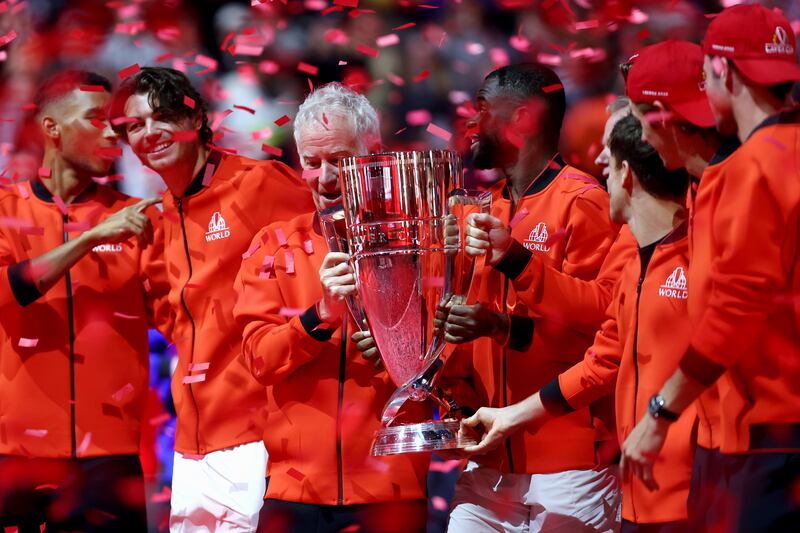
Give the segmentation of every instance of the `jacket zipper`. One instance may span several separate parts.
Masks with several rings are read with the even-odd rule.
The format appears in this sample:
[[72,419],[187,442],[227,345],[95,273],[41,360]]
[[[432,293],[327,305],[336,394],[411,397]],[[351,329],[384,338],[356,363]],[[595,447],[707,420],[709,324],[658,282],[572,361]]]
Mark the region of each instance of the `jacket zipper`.
[[[503,404],[503,408],[509,405],[508,400],[507,373],[507,353],[506,346],[503,346],[501,359],[502,369]],[[514,467],[511,443],[511,437],[505,438],[505,447],[508,460],[509,468],[510,473],[514,473]],[[510,207],[508,221],[509,226],[516,212],[517,204],[513,197],[513,193],[509,186]],[[509,282],[508,278],[504,276],[503,307],[503,313],[508,314],[507,301],[509,290]]]
[[346,357],[347,335],[347,323],[345,320],[342,325],[342,339],[340,351],[339,372],[339,384],[337,410],[336,439],[338,479],[338,490],[337,505],[343,505],[343,466],[342,443],[342,414],[344,390]]
[[[75,342],[73,300],[70,269],[65,272],[67,315],[69,338],[70,379],[70,406],[71,428],[71,456],[74,460],[77,457],[76,422],[75,389],[75,353],[74,348]],[[65,244],[70,240],[66,226],[69,220],[67,214],[62,214],[63,230],[63,240]]]
[[[196,329],[195,323],[192,317],[185,299],[185,290],[186,286],[191,280],[193,272],[184,220],[183,203],[182,198],[176,198],[176,203],[178,210],[180,219],[184,248],[185,253],[189,270],[189,275],[183,287],[181,287],[180,296],[181,304],[191,324],[191,349],[189,361],[192,365],[194,356]],[[193,391],[193,384],[187,384],[189,391],[189,395],[194,406],[196,421],[195,429],[196,445],[196,452],[200,455],[200,440],[199,436],[200,428],[199,411]]]
[[[638,400],[639,378],[638,357],[638,337],[639,315],[640,302],[642,285],[646,275],[647,269],[652,258],[651,254],[646,263],[642,262],[640,275],[637,283],[636,312],[636,316],[634,332],[633,353],[634,379],[634,391],[633,414],[634,425],[637,421],[636,408]],[[633,511],[634,517],[638,517],[634,503],[633,491],[630,496],[631,502],[631,507]],[[652,253],[656,252],[654,249]]]

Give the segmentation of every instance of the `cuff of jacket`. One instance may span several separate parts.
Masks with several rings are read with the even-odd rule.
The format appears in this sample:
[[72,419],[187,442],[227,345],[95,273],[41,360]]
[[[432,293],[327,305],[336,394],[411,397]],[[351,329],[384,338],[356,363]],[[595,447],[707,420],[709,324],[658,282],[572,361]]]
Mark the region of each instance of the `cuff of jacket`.
[[530,260],[533,253],[517,241],[513,239],[512,243],[504,255],[494,268],[510,279],[514,279],[522,273]]
[[545,410],[552,416],[561,416],[575,411],[569,404],[561,391],[557,376],[544,386],[539,393],[542,404]]
[[710,386],[715,383],[720,376],[726,371],[726,367],[719,364],[711,360],[699,352],[691,345],[680,361],[679,366],[683,373],[692,379],[706,386]]
[[534,327],[534,323],[532,318],[525,316],[513,315],[509,315],[509,320],[510,324],[509,331],[509,336],[506,345],[509,348],[516,351],[527,351],[530,347],[532,343]]
[[40,298],[42,294],[33,282],[29,273],[30,260],[24,260],[8,267],[8,277],[10,286],[17,301],[23,307],[28,305]]
[[307,309],[299,318],[302,325],[306,332],[313,338],[321,342],[327,341],[332,337],[334,328],[323,322],[317,311],[316,304],[314,304]]

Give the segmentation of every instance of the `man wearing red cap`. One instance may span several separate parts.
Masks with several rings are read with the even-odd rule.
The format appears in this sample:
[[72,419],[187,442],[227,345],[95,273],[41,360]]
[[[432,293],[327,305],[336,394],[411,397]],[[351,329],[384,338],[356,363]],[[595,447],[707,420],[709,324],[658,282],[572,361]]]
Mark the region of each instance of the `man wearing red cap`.
[[[717,174],[704,176],[698,190],[692,224],[690,317],[695,325],[691,342],[678,368],[651,402],[657,413],[679,414],[716,379],[720,395],[720,451],[713,454],[725,475],[718,476],[719,492],[727,496],[717,505],[722,521],[709,526],[726,531],[796,531],[800,509],[793,494],[800,476],[800,338],[800,279],[798,235],[800,226],[800,112],[796,109],[780,112],[793,83],[800,78],[796,57],[796,39],[788,22],[781,14],[756,5],[728,8],[712,21],[704,41],[704,68],[709,99],[719,131],[735,131],[742,143]],[[662,417],[644,417],[625,443],[623,454],[627,466],[643,479],[652,476],[652,467],[671,425]]]

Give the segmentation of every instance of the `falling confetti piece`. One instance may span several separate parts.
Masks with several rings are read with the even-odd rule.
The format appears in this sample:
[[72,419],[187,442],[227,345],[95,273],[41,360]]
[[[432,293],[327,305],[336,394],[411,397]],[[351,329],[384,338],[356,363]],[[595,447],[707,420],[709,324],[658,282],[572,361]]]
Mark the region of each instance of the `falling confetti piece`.
[[303,244],[303,248],[306,254],[308,255],[312,255],[314,251],[313,244],[313,243],[310,238],[308,238],[304,240]]
[[380,52],[376,49],[368,46],[364,44],[358,44],[356,47],[356,51],[364,55],[375,58],[378,57]]
[[358,7],[358,0],[334,0],[333,4],[337,6],[356,8]]
[[522,220],[528,215],[529,211],[525,208],[524,208],[517,212],[508,225],[513,229]]
[[32,437],[41,438],[45,437],[48,433],[48,429],[25,429],[24,434],[24,435]]
[[421,109],[419,110],[413,110],[406,113],[406,122],[411,126],[420,126],[424,124],[429,124],[432,118],[431,113],[427,110]]
[[206,380],[206,373],[194,375],[188,376],[184,376],[182,383],[185,384],[190,384],[202,382]]
[[124,398],[131,394],[135,389],[131,383],[127,383],[121,388],[117,391],[112,394],[112,399],[117,402],[121,402]]
[[206,362],[202,363],[190,363],[188,367],[188,371],[190,372],[197,371],[203,371],[208,370],[210,366],[210,362]]
[[59,486],[55,484],[42,484],[35,487],[35,490],[56,490],[60,487]]
[[16,39],[17,35],[16,31],[12,30],[7,33],[1,36],[0,37],[0,46],[4,46]]
[[304,180],[311,180],[320,176],[322,171],[321,167],[314,169],[304,169],[301,175]]
[[431,122],[426,129],[427,132],[445,141],[445,142],[449,142],[452,136],[450,132],[438,126]]
[[168,413],[164,413],[150,419],[149,419],[148,423],[153,426],[159,426],[171,420],[172,416]]
[[262,144],[261,149],[264,152],[279,158],[283,156],[283,149],[266,144]]
[[137,62],[131,65],[120,70],[118,74],[119,79],[124,79],[140,71],[140,67]]
[[247,259],[253,255],[260,248],[262,244],[261,242],[254,242],[249,249],[242,254],[242,258],[243,260]]
[[285,266],[287,274],[293,274],[295,271],[294,253],[290,250],[287,250],[284,252]]
[[283,115],[274,121],[274,122],[277,126],[281,127],[287,123],[291,120],[287,115]]
[[263,46],[246,45],[246,44],[237,43],[233,45],[227,50],[233,55],[236,56],[244,56],[257,57],[262,55],[264,48]]
[[249,113],[254,115],[256,111],[252,108],[241,105],[233,105],[232,107]]
[[297,70],[304,73],[312,76],[316,76],[319,71],[319,67],[303,62],[299,62],[297,66]]
[[80,85],[79,90],[83,92],[104,92],[106,91],[105,87],[104,87],[100,85]]
[[292,317],[302,315],[305,311],[304,309],[300,308],[285,307],[281,307],[278,312],[279,315],[285,317]]
[[376,45],[381,48],[382,48],[394,45],[399,44],[400,40],[398,34],[388,34],[376,38]]
[[339,533],[355,533],[361,530],[361,525],[359,524],[353,524],[351,525],[346,527],[340,530]]
[[304,480],[306,476],[304,474],[297,470],[292,467],[290,467],[287,471],[287,475],[288,475],[299,481],[303,481]]
[[455,469],[460,467],[463,462],[462,460],[454,459],[456,460],[438,461],[432,461],[429,468],[430,472],[438,472],[445,473],[450,472]]
[[202,186],[208,186],[210,183],[215,172],[216,166],[210,163],[206,165],[206,166],[202,182]]
[[286,246],[288,242],[284,232],[282,228],[276,228],[274,232],[276,236],[278,242],[281,247]]
[[80,454],[84,453],[88,448],[91,442],[92,436],[92,432],[87,432],[84,436],[79,446],[77,447],[76,452]]
[[195,100],[188,96],[184,95],[183,100],[184,105],[185,105],[191,109],[195,109]]
[[563,85],[561,84],[551,84],[553,85],[548,85],[544,87],[542,87],[542,92],[547,93],[554,92],[559,90],[563,90]]
[[424,70],[419,74],[413,78],[414,83],[418,83],[424,80],[429,77],[429,70],[425,69],[427,70]]
[[444,497],[438,496],[431,496],[431,504],[433,508],[439,511],[448,511],[448,504]]
[[169,486],[164,486],[161,491],[161,492],[153,494],[150,499],[151,503],[165,503],[171,501],[171,490]]
[[416,22],[411,22],[409,23],[403,24],[403,25],[392,28],[393,31],[399,31],[410,28],[416,26]]

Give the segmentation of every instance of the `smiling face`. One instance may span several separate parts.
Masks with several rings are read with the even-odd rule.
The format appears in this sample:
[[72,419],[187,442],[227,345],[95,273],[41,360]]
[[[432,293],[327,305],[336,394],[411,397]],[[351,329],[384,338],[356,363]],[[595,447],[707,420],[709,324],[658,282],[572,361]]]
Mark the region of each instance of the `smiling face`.
[[303,125],[299,130],[297,140],[297,147],[302,169],[316,172],[305,172],[305,179],[312,192],[312,196],[318,209],[322,210],[342,203],[338,166],[339,158],[366,154],[368,150],[358,137],[348,117],[328,114],[326,124],[313,120]]
[[201,124],[200,119],[182,116],[177,114],[169,114],[165,111],[153,109],[146,94],[134,94],[127,99],[124,108],[124,115],[130,120],[125,127],[127,140],[132,150],[144,165],[161,175],[173,191],[174,189],[169,177],[178,176],[192,178],[191,171],[195,166],[203,146],[202,142],[196,137],[190,140],[175,141],[174,136],[180,132],[197,131]]
[[41,113],[43,126],[47,135],[57,134],[55,141],[60,158],[80,173],[90,176],[102,176],[108,174],[115,155],[118,138],[111,128],[108,118],[109,106],[111,97],[108,92],[83,91],[76,89],[69,94],[47,106]]

